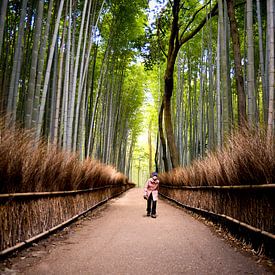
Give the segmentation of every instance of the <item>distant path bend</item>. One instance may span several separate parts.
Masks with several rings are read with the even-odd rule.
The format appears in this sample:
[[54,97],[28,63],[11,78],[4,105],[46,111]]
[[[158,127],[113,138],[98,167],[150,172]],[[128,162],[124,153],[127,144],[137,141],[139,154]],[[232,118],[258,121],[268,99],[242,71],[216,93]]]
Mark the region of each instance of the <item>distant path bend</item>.
[[28,269],[24,274],[114,274],[118,275],[131,274],[238,274],[270,274],[261,266],[241,253],[236,251],[225,242],[213,234],[209,228],[180,209],[172,206],[159,199],[157,209],[158,215],[156,219],[145,216],[145,202],[142,197],[142,189],[132,189],[120,197],[111,201],[109,206],[102,212],[100,217],[83,222],[83,226],[76,228],[67,241],[58,245],[36,265]]

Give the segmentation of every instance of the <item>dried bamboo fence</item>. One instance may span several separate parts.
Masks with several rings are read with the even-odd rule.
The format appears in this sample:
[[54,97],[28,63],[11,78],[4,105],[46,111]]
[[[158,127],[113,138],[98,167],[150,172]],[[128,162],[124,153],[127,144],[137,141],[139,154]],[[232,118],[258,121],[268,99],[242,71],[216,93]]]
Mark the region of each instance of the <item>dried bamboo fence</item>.
[[19,193],[13,194],[0,194],[0,256],[4,256],[11,252],[32,242],[66,225],[97,206],[133,187],[135,184],[125,184],[109,185],[85,190],[53,192]]
[[264,247],[265,253],[274,257],[275,255],[275,184],[267,184],[263,185],[222,186],[184,186],[160,185],[160,194],[182,206],[190,210],[211,218],[223,225],[229,230],[239,237],[244,239],[252,244],[255,248],[259,249]]

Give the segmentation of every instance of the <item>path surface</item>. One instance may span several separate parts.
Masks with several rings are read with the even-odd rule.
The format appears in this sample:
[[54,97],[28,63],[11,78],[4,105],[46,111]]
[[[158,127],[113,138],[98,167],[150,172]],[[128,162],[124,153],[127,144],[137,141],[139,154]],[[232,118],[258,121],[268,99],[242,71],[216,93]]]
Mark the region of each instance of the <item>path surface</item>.
[[160,200],[157,207],[158,215],[156,219],[145,216],[145,202],[142,198],[142,189],[132,189],[117,199],[112,200],[98,218],[85,221],[83,226],[76,228],[66,241],[58,245],[37,264],[25,271],[25,274],[116,274],[121,275],[136,274],[269,274],[265,269],[250,258],[236,251],[224,241],[213,234],[207,226],[188,215],[180,209]]

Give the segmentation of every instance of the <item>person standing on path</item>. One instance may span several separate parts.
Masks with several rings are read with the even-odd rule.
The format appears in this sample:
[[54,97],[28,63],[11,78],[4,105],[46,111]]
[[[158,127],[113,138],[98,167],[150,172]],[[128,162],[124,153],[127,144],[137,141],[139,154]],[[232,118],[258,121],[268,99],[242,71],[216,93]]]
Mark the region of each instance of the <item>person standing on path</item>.
[[157,172],[153,172],[151,178],[147,180],[147,181],[144,188],[144,199],[148,200],[147,201],[147,216],[150,216],[150,214],[152,218],[156,218],[156,208],[158,196],[159,185],[158,174]]

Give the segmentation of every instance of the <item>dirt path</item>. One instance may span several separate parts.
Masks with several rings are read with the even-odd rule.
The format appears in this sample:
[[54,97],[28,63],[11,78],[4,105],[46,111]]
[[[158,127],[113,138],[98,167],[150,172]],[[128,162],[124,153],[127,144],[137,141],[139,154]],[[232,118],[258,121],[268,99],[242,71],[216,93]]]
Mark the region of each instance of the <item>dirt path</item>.
[[84,221],[81,226],[75,228],[69,237],[40,258],[39,262],[24,271],[24,274],[153,274],[271,274],[253,260],[232,248],[223,240],[214,235],[209,228],[180,209],[160,200],[157,207],[158,215],[156,219],[145,216],[145,202],[142,198],[142,191],[138,189],[132,189],[117,199],[112,200],[100,216],[94,219]]

